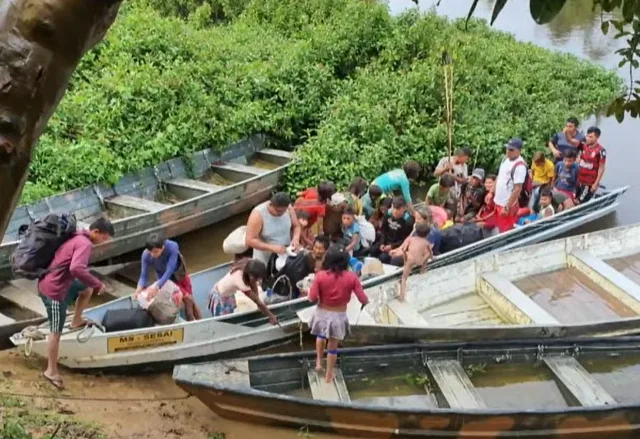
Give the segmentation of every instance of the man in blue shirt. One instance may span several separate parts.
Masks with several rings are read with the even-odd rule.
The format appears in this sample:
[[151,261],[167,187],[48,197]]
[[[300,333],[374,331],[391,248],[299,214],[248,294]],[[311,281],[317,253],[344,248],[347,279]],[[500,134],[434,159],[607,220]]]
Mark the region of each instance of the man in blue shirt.
[[404,164],[403,169],[395,169],[379,176],[375,178],[372,184],[378,187],[382,193],[391,195],[395,192],[400,192],[410,212],[413,212],[412,199],[410,191],[410,180],[414,180],[418,178],[421,169],[419,164],[416,161],[410,160]]
[[565,154],[570,151],[577,151],[577,149],[580,144],[585,142],[585,137],[583,133],[578,130],[579,123],[576,117],[570,117],[566,122],[564,129],[560,132],[555,134],[551,139],[548,145],[549,149],[553,155],[556,164],[562,162]]
[[[164,285],[168,280],[172,280],[181,290],[185,307],[185,313],[188,321],[201,319],[199,310],[193,299],[191,281],[186,271],[186,267],[183,259],[180,253],[178,244],[174,241],[162,238],[159,234],[153,233],[148,237],[145,250],[142,255],[141,262],[141,272],[137,287],[134,295],[137,296],[146,286],[149,297],[153,297]],[[149,265],[153,267],[156,273],[157,281],[147,287],[147,273]]]

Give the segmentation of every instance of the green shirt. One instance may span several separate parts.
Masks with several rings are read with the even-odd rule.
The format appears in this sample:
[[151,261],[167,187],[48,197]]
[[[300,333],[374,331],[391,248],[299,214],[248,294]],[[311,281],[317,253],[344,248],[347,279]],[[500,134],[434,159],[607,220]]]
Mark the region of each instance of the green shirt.
[[428,204],[435,205],[442,207],[445,205],[449,197],[450,191],[449,187],[445,192],[440,191],[440,187],[439,183],[434,183],[430,188],[427,194]]

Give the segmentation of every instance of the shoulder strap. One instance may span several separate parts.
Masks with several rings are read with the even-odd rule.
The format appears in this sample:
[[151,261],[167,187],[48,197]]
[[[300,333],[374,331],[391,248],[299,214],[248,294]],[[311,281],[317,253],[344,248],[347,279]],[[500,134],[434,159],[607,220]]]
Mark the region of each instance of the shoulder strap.
[[[511,173],[511,181],[514,181],[515,173],[516,168],[520,166],[524,166],[526,167],[524,160],[519,160],[512,166]],[[526,180],[526,177],[525,178]]]

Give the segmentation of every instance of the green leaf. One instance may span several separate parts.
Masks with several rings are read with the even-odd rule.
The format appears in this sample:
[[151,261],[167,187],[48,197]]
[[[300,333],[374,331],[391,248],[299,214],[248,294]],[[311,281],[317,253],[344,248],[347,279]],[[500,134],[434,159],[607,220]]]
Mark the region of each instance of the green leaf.
[[622,11],[622,14],[626,22],[630,23],[633,20],[634,14],[636,7],[636,0],[624,0]]
[[607,35],[609,28],[609,21],[603,21],[601,24],[601,30],[604,35]]
[[563,7],[567,0],[530,0],[530,13],[535,22],[539,25],[549,23],[552,19],[556,17]]
[[494,6],[490,23],[490,25],[493,25],[495,21],[506,4],[508,0],[497,0]]

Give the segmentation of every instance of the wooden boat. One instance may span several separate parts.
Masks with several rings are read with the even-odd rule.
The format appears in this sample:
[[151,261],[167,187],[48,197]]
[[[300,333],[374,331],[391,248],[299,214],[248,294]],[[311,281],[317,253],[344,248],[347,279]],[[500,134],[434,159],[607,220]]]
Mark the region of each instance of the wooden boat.
[[217,222],[252,208],[269,197],[292,158],[291,153],[265,148],[263,136],[255,136],[236,144],[220,154],[211,150],[200,151],[192,155],[189,160],[178,158],[121,178],[115,185],[98,184],[43,199],[37,203],[20,206],[14,212],[0,247],[0,280],[10,279],[12,275],[9,263],[9,259],[17,243],[20,226],[31,222],[50,213],[74,212],[80,227],[87,227],[91,221],[99,216],[106,216],[112,220],[116,231],[115,238],[95,248],[92,254],[92,262],[104,260],[143,247],[149,232],[160,232],[167,237],[173,237]]
[[174,369],[173,378],[180,387],[200,400],[218,415],[242,421],[297,428],[306,433],[321,431],[372,438],[410,437],[483,439],[490,438],[631,438],[640,436],[640,397],[638,393],[640,362],[640,338],[623,337],[614,339],[538,340],[483,343],[415,344],[343,349],[339,351],[336,379],[327,384],[315,371],[315,352],[283,354],[178,366]]
[[[229,271],[231,264],[223,264],[191,275],[194,298],[203,316],[199,321],[186,322],[183,314],[172,324],[134,330],[107,333],[96,327],[80,332],[67,329],[72,317],[67,318],[67,326],[62,334],[59,348],[60,364],[73,369],[145,369],[161,369],[181,362],[200,361],[222,355],[227,355],[286,342],[300,335],[300,327],[296,312],[310,305],[304,298],[270,305],[270,309],[278,318],[280,322],[278,326],[272,326],[255,305],[241,294],[237,293],[238,308],[234,314],[213,318],[208,308],[209,293],[213,285]],[[46,357],[47,347],[45,337],[49,332],[47,322],[37,327],[37,336],[33,337],[33,331],[15,334],[10,338],[14,345],[23,345],[39,356]],[[107,310],[137,308],[137,304],[129,295],[85,311],[84,318],[100,324]],[[386,272],[398,270],[397,266],[384,266]]]
[[[408,278],[406,301],[398,301],[399,281],[390,281],[365,289],[371,303],[363,310],[358,323],[352,326],[352,340],[362,344],[426,341],[476,340],[541,337],[567,337],[587,335],[612,335],[640,332],[640,223],[567,238],[503,252],[484,255],[469,261],[457,263]],[[304,323],[309,320],[313,307],[298,313]],[[382,279],[376,279],[369,284],[379,283]],[[358,308],[355,299],[351,306]]]

